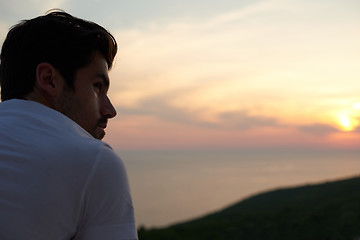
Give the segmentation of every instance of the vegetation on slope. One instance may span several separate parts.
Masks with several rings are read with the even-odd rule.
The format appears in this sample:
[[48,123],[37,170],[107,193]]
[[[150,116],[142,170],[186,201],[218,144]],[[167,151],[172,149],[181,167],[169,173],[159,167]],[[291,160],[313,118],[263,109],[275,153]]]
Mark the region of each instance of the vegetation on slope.
[[256,195],[213,214],[187,222],[160,229],[139,229],[139,239],[144,240],[225,240],[260,240],[264,239],[289,240],[355,240],[360,239],[360,177],[343,180],[314,185],[309,185],[293,188],[281,189]]

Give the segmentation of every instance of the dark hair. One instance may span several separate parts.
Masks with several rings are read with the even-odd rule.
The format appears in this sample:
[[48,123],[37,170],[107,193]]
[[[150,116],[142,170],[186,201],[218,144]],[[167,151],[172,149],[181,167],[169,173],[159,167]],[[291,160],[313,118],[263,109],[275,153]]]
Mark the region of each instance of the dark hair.
[[90,63],[95,52],[98,51],[104,56],[110,69],[117,51],[117,44],[115,39],[107,30],[95,23],[74,17],[63,11],[57,10],[50,12],[43,16],[28,20],[24,20],[11,28],[3,44],[0,59],[0,69],[1,99],[3,101],[15,98],[23,98],[29,93],[33,91],[36,75],[36,69],[39,63],[44,62],[52,64],[60,73],[64,78],[68,86],[73,87],[74,81],[74,76],[77,69],[84,67]]

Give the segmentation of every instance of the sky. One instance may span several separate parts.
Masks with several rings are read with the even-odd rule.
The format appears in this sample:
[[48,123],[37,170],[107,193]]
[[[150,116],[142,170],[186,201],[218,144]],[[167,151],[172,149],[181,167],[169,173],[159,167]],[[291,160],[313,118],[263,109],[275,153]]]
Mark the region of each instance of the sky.
[[221,1],[209,0],[190,1],[158,0],[147,1],[141,0],[126,1],[122,0],[1,0],[0,5],[0,45],[4,39],[9,28],[20,20],[36,17],[53,8],[60,8],[75,16],[96,22],[108,29],[117,39],[119,49],[115,64],[110,73],[111,83],[109,95],[118,113],[117,117],[109,122],[105,140],[116,149],[132,150],[141,149],[287,148],[360,149],[360,2],[356,0],[254,0],[250,1],[228,0]]

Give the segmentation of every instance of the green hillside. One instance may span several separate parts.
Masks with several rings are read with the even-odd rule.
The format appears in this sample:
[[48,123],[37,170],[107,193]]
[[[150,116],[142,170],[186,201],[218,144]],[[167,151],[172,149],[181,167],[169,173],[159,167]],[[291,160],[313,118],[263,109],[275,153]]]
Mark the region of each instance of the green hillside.
[[160,229],[139,229],[139,240],[233,240],[269,240],[273,239],[280,240],[360,240],[360,176],[349,179],[319,184],[276,190],[260,194],[249,198],[220,211],[195,220]]

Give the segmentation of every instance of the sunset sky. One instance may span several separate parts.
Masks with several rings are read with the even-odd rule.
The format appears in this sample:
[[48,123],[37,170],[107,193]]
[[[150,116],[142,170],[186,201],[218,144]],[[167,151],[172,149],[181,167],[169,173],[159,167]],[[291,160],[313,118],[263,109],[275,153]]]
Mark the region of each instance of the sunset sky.
[[1,0],[0,5],[0,43],[1,45],[9,28],[20,20],[34,17],[43,14],[51,8],[60,8],[76,16],[97,22],[112,32],[119,44],[119,51],[114,68],[110,71],[111,83],[110,96],[118,112],[117,117],[110,122],[105,140],[116,149],[231,148],[270,148],[275,147],[298,148],[360,148],[360,0],[254,0],[250,1],[230,0],[201,0],[197,1],[141,0],[126,1],[122,0]]

